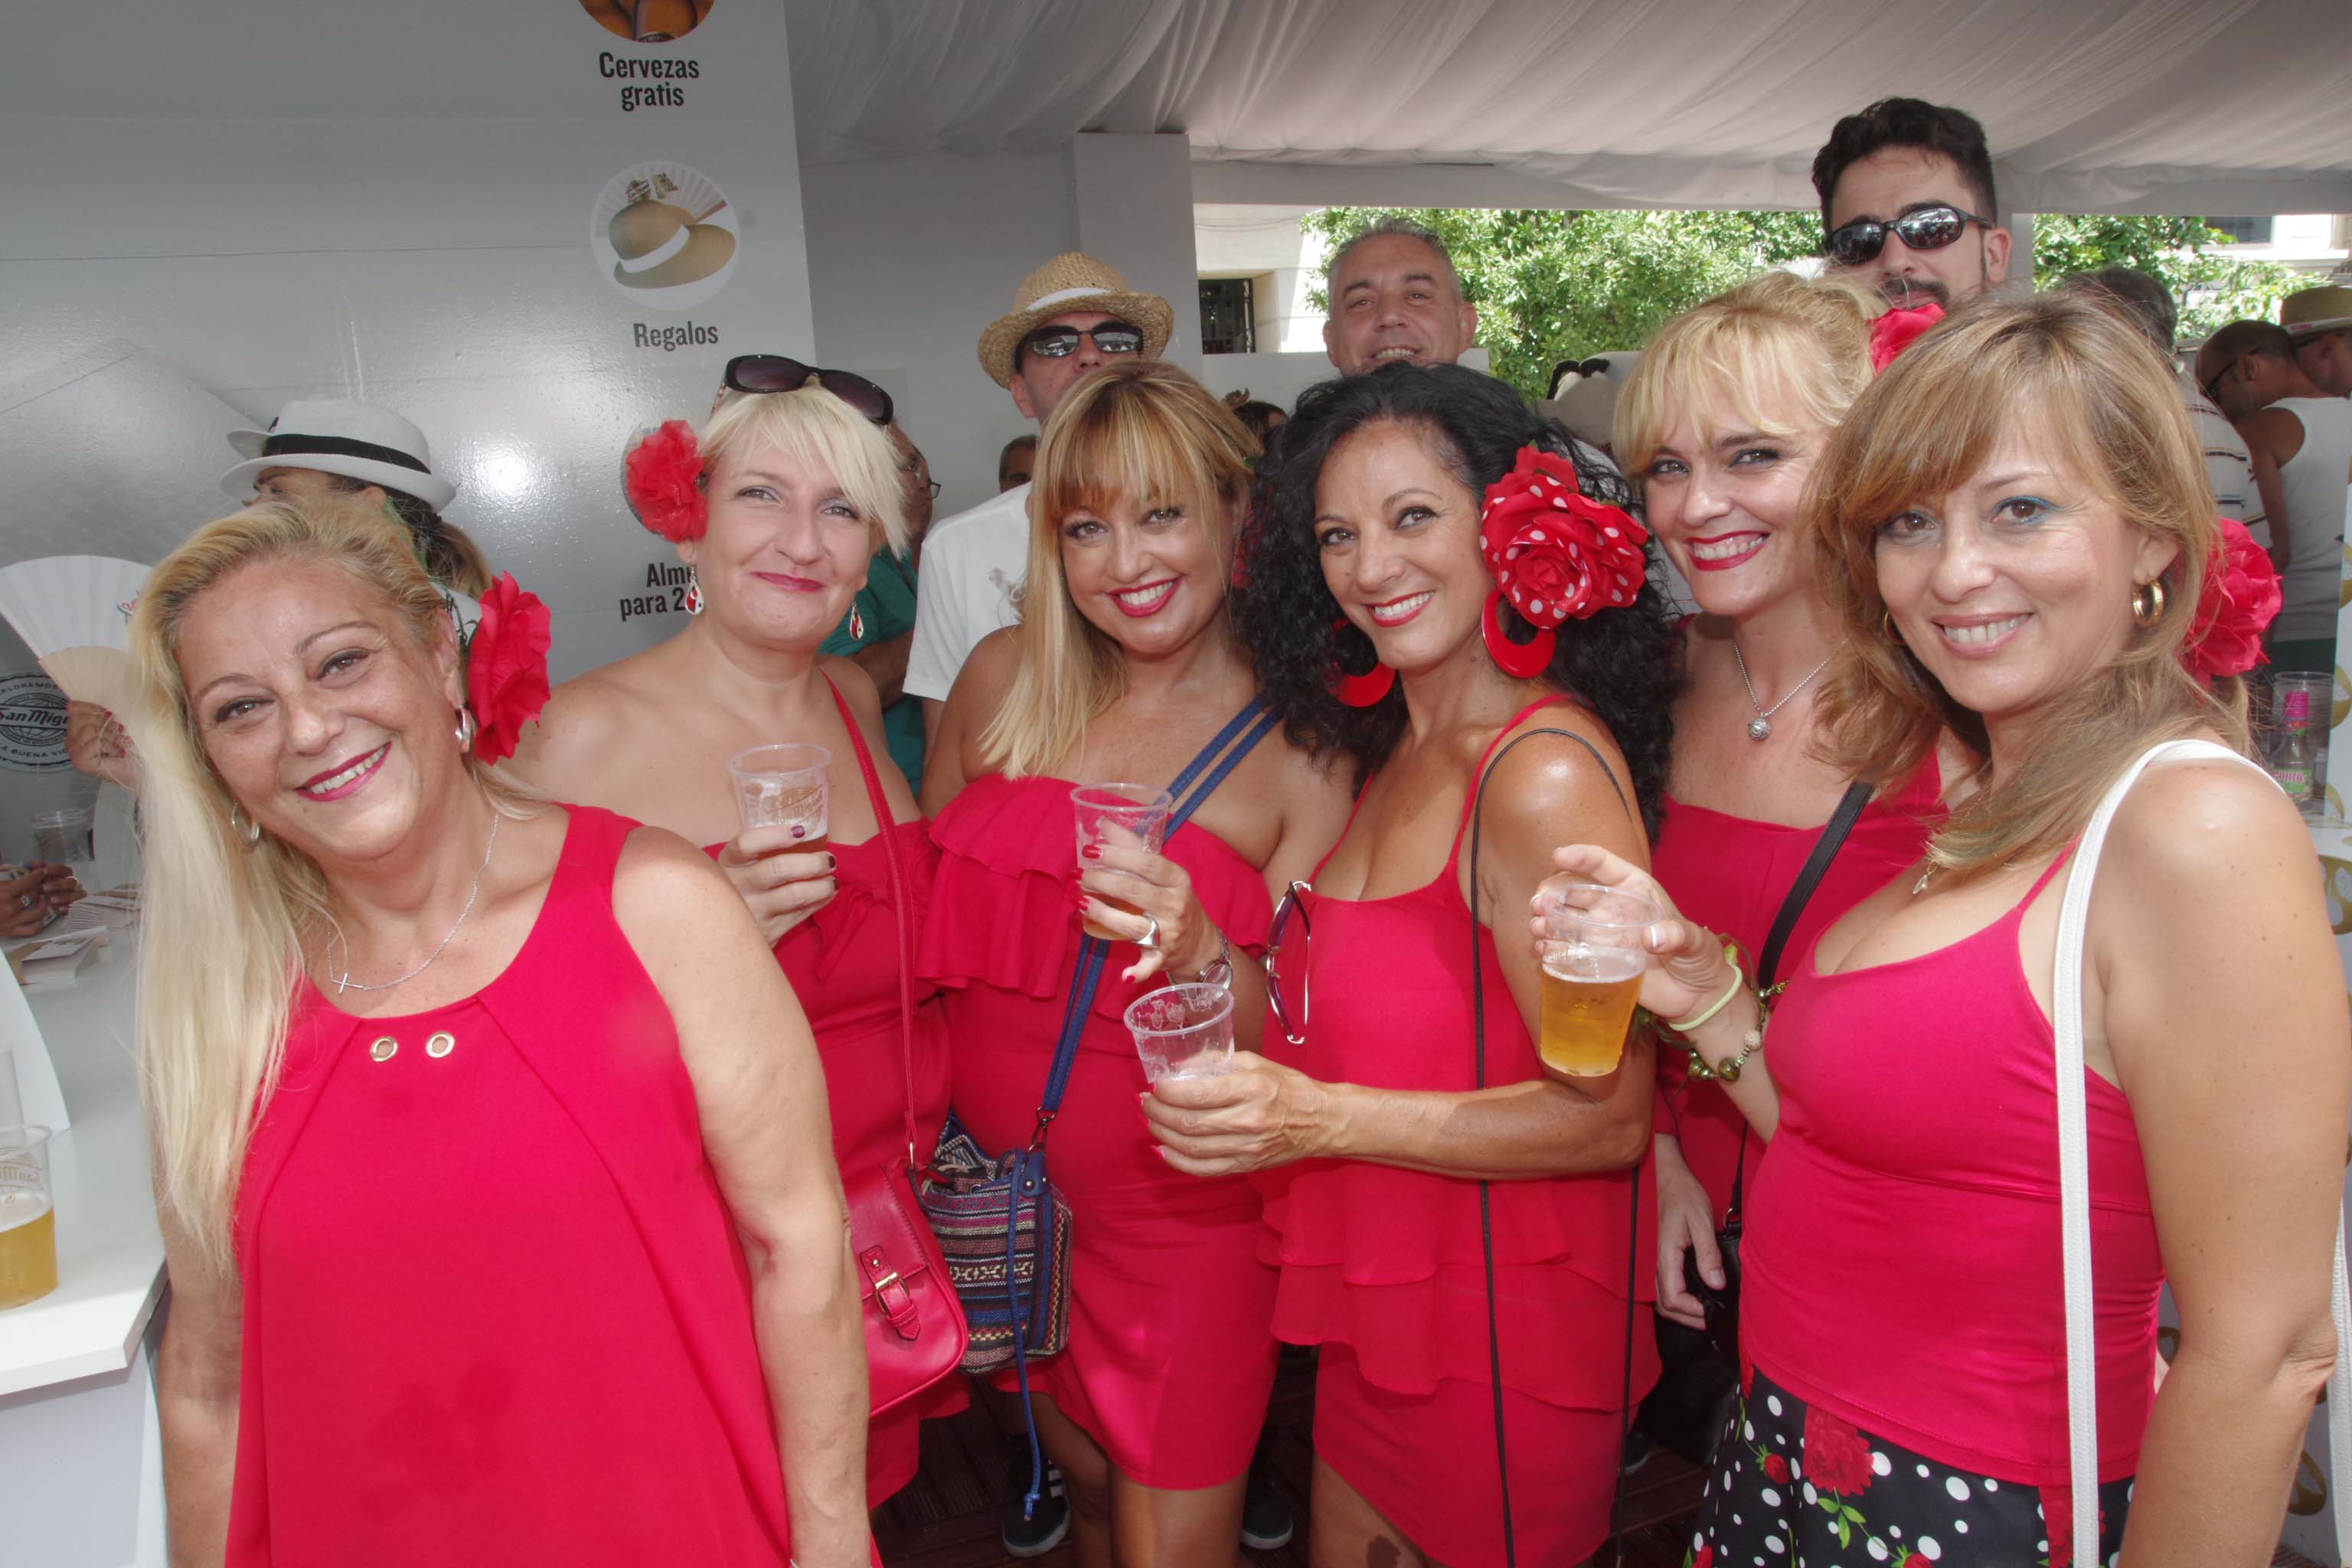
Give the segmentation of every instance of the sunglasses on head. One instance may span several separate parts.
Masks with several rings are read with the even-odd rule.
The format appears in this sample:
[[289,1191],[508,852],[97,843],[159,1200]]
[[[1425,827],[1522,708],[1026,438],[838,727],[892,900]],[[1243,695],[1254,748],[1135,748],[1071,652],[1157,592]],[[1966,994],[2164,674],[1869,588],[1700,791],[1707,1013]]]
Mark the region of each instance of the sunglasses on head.
[[1992,227],[1991,221],[1947,204],[1920,207],[1890,221],[1869,218],[1857,219],[1829,233],[1823,248],[1831,260],[1841,266],[1856,267],[1878,258],[1890,231],[1899,236],[1909,249],[1924,251],[1943,248],[1960,239],[1969,223]]
[[724,386],[735,391],[763,394],[799,390],[813,381],[877,426],[887,426],[894,420],[894,400],[884,388],[864,377],[848,372],[810,366],[790,357],[772,354],[750,354],[734,357],[725,365]]
[[1076,352],[1081,337],[1091,337],[1098,352],[1107,355],[1139,353],[1145,338],[1140,328],[1113,319],[1085,329],[1059,323],[1035,329],[1022,341],[1023,352],[1050,358],[1066,357]]

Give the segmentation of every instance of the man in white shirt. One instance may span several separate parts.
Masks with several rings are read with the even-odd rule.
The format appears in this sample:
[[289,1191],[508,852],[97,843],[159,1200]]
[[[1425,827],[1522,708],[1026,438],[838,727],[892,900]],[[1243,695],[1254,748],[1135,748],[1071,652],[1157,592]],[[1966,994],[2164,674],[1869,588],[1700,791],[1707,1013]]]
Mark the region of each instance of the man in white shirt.
[[[2251,460],[2245,443],[2227,416],[2192,382],[2183,385],[2184,403],[2199,443],[2218,515],[2254,524],[2250,530],[2267,551],[2271,544],[2251,475]],[[2176,351],[2177,303],[2161,281],[2144,272],[2118,266],[2069,276],[2060,287],[2116,308],[2122,315],[2142,329],[2168,362]]]
[[[1065,253],[1033,271],[1019,287],[1012,311],[991,323],[979,341],[979,358],[992,379],[1008,390],[1023,416],[1043,426],[1072,385],[1086,373],[1122,358],[1159,359],[1167,346],[1174,320],[1167,300],[1130,290],[1118,271],[1080,253]],[[941,708],[970,651],[983,637],[1019,619],[1018,595],[1025,577],[1030,531],[1027,483],[1021,483],[976,507],[932,525],[918,585],[917,617],[902,689],[922,700],[927,742],[936,735]]]

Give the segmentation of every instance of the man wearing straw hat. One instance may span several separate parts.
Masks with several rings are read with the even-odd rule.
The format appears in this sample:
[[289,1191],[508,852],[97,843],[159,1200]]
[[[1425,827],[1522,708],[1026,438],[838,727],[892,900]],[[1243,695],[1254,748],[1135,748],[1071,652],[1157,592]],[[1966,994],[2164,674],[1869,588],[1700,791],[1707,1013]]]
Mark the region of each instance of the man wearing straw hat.
[[2352,396],[2352,287],[2331,285],[2305,289],[2285,297],[2281,302],[2280,323],[2294,340],[2297,362],[2305,375],[2327,396]]
[[[1072,385],[1087,372],[1127,357],[1159,358],[1167,347],[1174,317],[1164,298],[1130,290],[1118,271],[1081,253],[1057,255],[1026,277],[1017,290],[1012,311],[992,322],[979,339],[979,360],[992,379],[1010,393],[1021,414],[1043,426]],[[917,619],[902,689],[922,700],[927,738],[935,735],[941,707],[970,650],[986,635],[1018,619],[1013,597],[1026,575],[1029,484],[1004,489],[996,498],[932,526],[918,585]]]

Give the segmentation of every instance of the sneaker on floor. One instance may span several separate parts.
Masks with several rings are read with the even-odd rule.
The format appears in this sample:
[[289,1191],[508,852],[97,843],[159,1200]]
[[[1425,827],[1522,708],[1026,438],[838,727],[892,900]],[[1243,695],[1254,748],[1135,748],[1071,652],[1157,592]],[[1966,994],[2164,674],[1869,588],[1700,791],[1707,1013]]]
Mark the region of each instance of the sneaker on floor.
[[1255,1550],[1273,1550],[1287,1544],[1294,1536],[1295,1524],[1291,1510],[1265,1476],[1254,1467],[1248,1478],[1241,1534],[1242,1545]]
[[1013,1434],[1004,1437],[1008,1484],[1000,1538],[1005,1552],[1015,1558],[1031,1558],[1049,1552],[1061,1543],[1069,1531],[1070,1517],[1061,1473],[1049,1460],[1045,1464],[1040,1498],[1034,1510],[1024,1517],[1024,1503],[1032,1479],[1032,1451],[1025,1435]]
[[1631,1475],[1644,1466],[1658,1452],[1658,1446],[1649,1435],[1637,1426],[1628,1431],[1624,1439],[1621,1458],[1621,1475]]

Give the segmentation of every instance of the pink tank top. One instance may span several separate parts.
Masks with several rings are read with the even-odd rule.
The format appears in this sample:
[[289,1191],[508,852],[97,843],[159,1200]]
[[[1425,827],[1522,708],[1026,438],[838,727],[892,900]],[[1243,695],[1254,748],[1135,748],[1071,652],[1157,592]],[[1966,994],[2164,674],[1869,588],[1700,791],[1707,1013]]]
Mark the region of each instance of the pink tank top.
[[[1742,1308],[1744,1357],[1797,1395],[1929,1458],[2002,1480],[2063,1489],[2069,1478],[2053,1026],[2029,991],[2018,948],[2022,914],[2067,859],[2063,855],[2017,906],[1990,926],[1934,952],[1846,973],[1822,975],[1808,954],[1774,1014],[1768,1048],[1780,1102],[1780,1131],[1748,1199]],[[2131,1108],[2119,1089],[2086,1072],[2102,1481],[2132,1476],[2150,1405],[2156,1313],[2163,1273]]]

